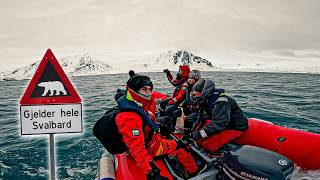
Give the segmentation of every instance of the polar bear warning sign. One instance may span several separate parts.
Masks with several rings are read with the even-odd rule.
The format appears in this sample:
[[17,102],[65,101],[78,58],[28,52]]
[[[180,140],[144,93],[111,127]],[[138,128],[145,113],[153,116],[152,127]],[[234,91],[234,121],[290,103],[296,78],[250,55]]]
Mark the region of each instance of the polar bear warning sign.
[[61,67],[50,49],[48,49],[45,54],[36,71],[25,91],[20,102],[21,135],[49,134],[50,169],[51,179],[55,180],[55,167],[54,136],[55,133],[75,133],[83,131],[82,120],[82,107],[81,100],[75,89]]
[[66,133],[73,132],[82,132],[82,106],[80,97],[61,67],[50,49],[48,49],[45,54],[20,101],[21,135],[40,134]]

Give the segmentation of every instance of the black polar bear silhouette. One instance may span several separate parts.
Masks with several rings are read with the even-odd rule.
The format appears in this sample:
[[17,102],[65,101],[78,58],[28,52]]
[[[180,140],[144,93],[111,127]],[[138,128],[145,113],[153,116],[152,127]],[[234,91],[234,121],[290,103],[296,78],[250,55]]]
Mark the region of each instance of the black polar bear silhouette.
[[67,95],[67,93],[63,85],[60,81],[49,81],[47,82],[42,82],[37,85],[37,86],[42,87],[44,87],[44,94],[43,92],[42,96],[46,96],[47,93],[50,92],[49,96],[57,95],[61,95],[62,92],[62,95]]

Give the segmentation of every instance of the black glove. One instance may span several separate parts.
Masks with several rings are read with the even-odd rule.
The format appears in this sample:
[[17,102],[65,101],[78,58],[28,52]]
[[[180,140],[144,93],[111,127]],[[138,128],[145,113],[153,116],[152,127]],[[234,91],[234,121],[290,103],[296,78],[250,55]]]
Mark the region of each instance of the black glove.
[[161,109],[165,110],[168,104],[168,103],[171,99],[172,98],[168,98],[168,99],[160,101],[160,105]]
[[164,136],[168,137],[170,134],[171,133],[169,129],[170,129],[167,125],[163,124],[159,124],[160,129],[160,133],[163,137]]
[[180,109],[176,109],[178,110],[173,111],[172,116],[173,114],[173,119],[177,119],[179,116],[180,118],[182,114],[182,110]]
[[178,141],[181,141],[185,144],[187,145],[192,143],[193,141],[191,137],[190,138],[189,134],[185,134],[187,135],[182,136],[180,140]]
[[188,145],[192,142],[188,140],[190,139],[186,140],[182,138],[184,138],[184,136],[176,142],[177,144],[176,150],[177,149],[178,149],[182,148],[186,150],[188,153],[190,150],[188,146]]
[[171,121],[171,118],[168,116],[162,116],[157,118],[157,122],[161,123],[159,124],[164,124],[168,125]]
[[170,72],[168,69],[164,69],[163,72],[167,74]]
[[148,172],[147,176],[147,180],[168,180],[168,178],[160,175],[160,169],[155,165],[153,161],[149,162],[149,163],[152,168],[153,169],[149,172]]
[[197,140],[201,138],[201,136],[200,132],[196,131],[194,132],[192,132],[185,135],[181,138],[184,142],[185,141],[190,144],[191,142],[192,144],[193,140]]
[[123,89],[117,89],[117,91],[114,97],[114,98],[116,101],[121,97],[124,95],[126,95],[127,91]]
[[152,171],[148,173],[147,176],[147,180],[169,180],[167,177],[163,176],[160,175],[160,171],[159,173],[156,173]]
[[207,103],[207,99],[204,97],[201,96],[196,99],[198,105],[204,107]]
[[167,136],[171,133],[172,129],[170,128],[171,126],[170,127],[171,123],[171,118],[168,116],[164,116],[157,118],[158,123],[160,123],[159,128],[160,126],[160,131],[161,135],[166,136]]

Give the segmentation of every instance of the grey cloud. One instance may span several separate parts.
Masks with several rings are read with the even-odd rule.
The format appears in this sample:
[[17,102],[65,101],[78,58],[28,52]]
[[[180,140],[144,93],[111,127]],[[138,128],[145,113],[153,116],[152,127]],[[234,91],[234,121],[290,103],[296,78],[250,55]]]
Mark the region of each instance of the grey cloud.
[[[10,61],[1,61],[0,68],[10,63],[25,63],[26,59],[31,59],[48,47],[56,49],[65,56],[72,53],[99,52],[120,52],[124,51],[139,52],[144,52],[162,49],[167,50],[173,48],[187,48],[191,51],[204,52],[213,56],[217,54],[227,54],[231,56],[238,56],[228,50],[241,51],[254,54],[269,51],[277,52],[280,56],[289,56],[294,57],[301,56],[294,53],[298,50],[320,49],[320,10],[320,1],[316,0],[299,1],[295,0],[284,0],[258,1],[246,0],[242,1],[212,0],[193,1],[189,0],[181,0],[173,1],[167,0],[155,1],[135,0],[131,1],[117,0],[101,0],[89,1],[81,0],[65,1],[61,0],[53,1],[30,1],[26,2],[14,0],[12,1],[0,1],[0,22],[4,28],[0,28],[0,52],[2,56]],[[309,53],[307,57],[318,58],[317,54]]]
[[283,50],[281,51],[276,51],[276,55],[277,54],[281,56],[287,57],[302,58],[318,58],[320,61],[320,51],[319,54],[315,53],[301,52],[299,54],[295,52],[292,50]]

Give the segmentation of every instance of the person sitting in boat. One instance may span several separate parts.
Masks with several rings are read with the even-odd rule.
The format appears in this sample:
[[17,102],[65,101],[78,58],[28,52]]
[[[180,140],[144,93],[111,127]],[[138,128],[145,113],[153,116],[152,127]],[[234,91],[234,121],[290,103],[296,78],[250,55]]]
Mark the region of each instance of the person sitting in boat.
[[200,78],[201,80],[201,74],[199,70],[198,70],[195,69],[190,72],[188,80],[183,85],[183,86],[182,90],[185,90],[179,92],[178,97],[182,97],[179,99],[182,99],[183,103],[182,108],[183,106],[183,111],[185,115],[189,115],[191,113],[190,104],[191,106],[191,101],[190,94],[192,91],[193,86]]
[[[153,84],[149,77],[141,75],[133,75],[127,82],[126,90],[127,89],[126,95],[119,98],[117,102],[119,109],[126,109],[126,106],[134,104],[138,109],[134,111],[126,112],[119,112],[115,119],[120,134],[122,134],[124,142],[128,148],[129,155],[131,155],[136,162],[139,169],[146,175],[147,179],[161,178],[162,176],[159,169],[156,165],[153,160],[154,157],[166,154],[171,155],[175,154],[186,171],[190,174],[196,173],[198,169],[196,163],[190,154],[185,151],[182,147],[185,146],[181,141],[177,143],[176,141],[163,138],[159,132],[159,127],[156,123],[155,114],[155,102],[151,95],[153,90]],[[145,114],[141,116],[141,110]]]
[[[207,118],[212,120],[204,122],[200,129],[196,130],[197,131],[187,133],[183,138],[187,140],[192,139],[197,140],[197,143],[201,145],[203,148],[211,153],[215,153],[220,147],[238,137],[242,135],[248,128],[248,120],[241,109],[238,105],[236,101],[232,98],[226,95],[224,89],[216,89],[213,81],[201,79],[196,83],[194,84],[192,94],[195,98],[197,102],[197,106],[200,108],[199,113],[203,110],[206,114]],[[197,119],[198,113],[194,112],[187,117],[185,123],[189,123],[186,121],[193,121],[191,124]]]
[[[164,94],[157,91],[153,91],[151,96],[153,96],[151,97],[157,101],[155,102],[160,102],[162,100],[167,99],[167,96]],[[118,88],[116,91],[116,93],[114,97],[114,98],[116,101],[121,97],[125,95],[126,95],[127,91],[126,89],[122,89]],[[135,76],[133,75],[138,75],[132,70],[130,70],[128,74],[129,74],[129,78]]]
[[179,104],[184,99],[184,95],[182,94],[185,94],[186,90],[184,87],[184,83],[187,81],[189,76],[190,70],[189,66],[185,65],[181,65],[180,67],[179,65],[179,71],[175,80],[172,75],[168,69],[166,69],[162,72],[166,73],[167,77],[169,81],[175,88],[175,89],[172,94],[172,97],[160,102],[160,106],[162,110],[164,110],[166,115],[171,116],[173,112]]

